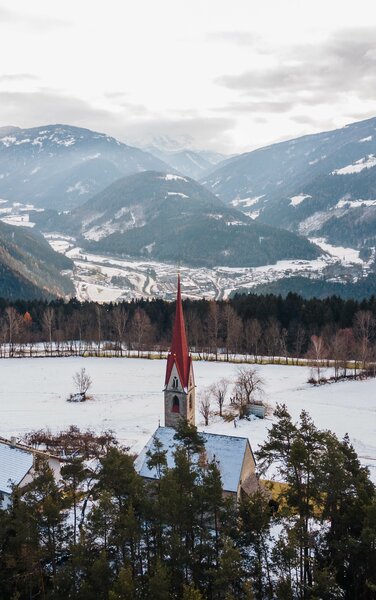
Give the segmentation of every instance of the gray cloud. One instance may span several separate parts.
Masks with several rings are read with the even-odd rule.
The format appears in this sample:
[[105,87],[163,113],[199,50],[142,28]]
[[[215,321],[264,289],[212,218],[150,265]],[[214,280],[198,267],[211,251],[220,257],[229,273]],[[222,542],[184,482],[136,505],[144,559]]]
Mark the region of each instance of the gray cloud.
[[[22,92],[4,91],[0,92],[1,120],[5,126],[10,123],[15,123],[22,126],[28,127],[51,123],[67,123],[90,127],[97,123],[96,128],[105,128],[114,123],[114,118],[112,114],[106,111],[94,108],[84,101],[76,98],[45,90],[37,92]],[[22,123],[19,122],[22,117]]]
[[[342,30],[336,32],[325,42],[317,46],[311,44],[294,46],[278,57],[278,63],[273,67],[262,69],[253,68],[239,75],[226,75],[216,80],[218,84],[239,92],[243,95],[256,99],[261,103],[267,100],[265,112],[272,111],[276,103],[289,104],[289,110],[300,104],[311,105],[334,102],[351,93],[363,99],[374,99],[376,80],[376,28]],[[257,110],[257,104],[253,110]]]
[[64,123],[92,129],[109,134],[127,143],[138,144],[142,142],[148,143],[154,137],[161,135],[169,135],[173,137],[186,136],[192,137],[196,146],[225,151],[232,149],[231,139],[229,133],[235,123],[233,119],[224,117],[203,118],[198,112],[191,111],[187,117],[185,112],[173,114],[168,118],[157,115],[147,111],[144,106],[139,113],[134,109],[136,105],[128,104],[123,112],[99,109],[80,99],[60,93],[55,90],[44,89],[36,92],[23,92],[5,91],[0,92],[0,125],[7,125],[12,124],[23,127],[32,127],[55,123]]

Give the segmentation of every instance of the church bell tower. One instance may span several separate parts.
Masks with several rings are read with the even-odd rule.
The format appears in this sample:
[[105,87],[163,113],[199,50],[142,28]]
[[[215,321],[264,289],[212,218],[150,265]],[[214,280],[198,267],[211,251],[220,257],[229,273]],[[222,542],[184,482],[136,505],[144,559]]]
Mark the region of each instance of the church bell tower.
[[189,354],[182,306],[181,293],[180,275],[178,275],[178,284],[176,304],[176,310],[171,347],[167,358],[167,362],[164,393],[165,423],[165,427],[176,427],[180,419],[184,418],[191,424],[195,424],[195,386],[192,359]]

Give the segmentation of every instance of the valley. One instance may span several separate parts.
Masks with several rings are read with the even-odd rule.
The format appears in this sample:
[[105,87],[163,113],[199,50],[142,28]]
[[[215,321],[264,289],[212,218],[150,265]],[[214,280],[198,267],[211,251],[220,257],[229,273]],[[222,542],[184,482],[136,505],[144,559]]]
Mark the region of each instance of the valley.
[[[64,254],[74,262],[73,280],[78,299],[104,302],[126,300],[134,298],[154,298],[158,297],[172,300],[175,296],[177,264],[143,260],[125,259],[87,252],[76,245],[74,238],[47,233],[46,237],[53,249]],[[311,278],[319,278],[332,271],[333,281],[346,281],[352,272],[353,277],[366,275],[370,270],[370,261],[366,262],[359,258],[359,252],[353,249],[337,248],[316,239],[315,243],[323,243],[323,255],[314,260],[291,260],[279,261],[275,264],[257,267],[237,268],[218,266],[211,268],[197,268],[180,266],[184,296],[194,299],[225,299],[238,290],[250,290],[259,285],[298,275]]]

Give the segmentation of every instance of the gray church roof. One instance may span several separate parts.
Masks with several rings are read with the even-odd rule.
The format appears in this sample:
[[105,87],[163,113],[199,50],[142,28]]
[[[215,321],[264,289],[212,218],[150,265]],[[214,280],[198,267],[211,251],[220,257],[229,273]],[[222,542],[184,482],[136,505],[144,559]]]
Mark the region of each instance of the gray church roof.
[[[238,487],[240,481],[243,462],[248,442],[247,438],[199,432],[205,443],[206,454],[209,461],[216,459],[219,463],[219,468],[221,475],[223,491],[237,493]],[[152,450],[154,439],[158,439],[163,444],[164,450],[167,450],[167,465],[170,469],[174,467],[174,458],[173,454],[178,443],[174,438],[176,430],[169,427],[159,427],[149,441],[135,461],[135,470],[143,477],[153,479],[157,479],[158,475],[155,468],[150,470],[147,464],[147,451]]]
[[0,442],[0,492],[10,494],[12,489],[11,485],[12,483],[18,485],[33,466],[33,456],[32,452],[28,452],[12,446],[8,444]]

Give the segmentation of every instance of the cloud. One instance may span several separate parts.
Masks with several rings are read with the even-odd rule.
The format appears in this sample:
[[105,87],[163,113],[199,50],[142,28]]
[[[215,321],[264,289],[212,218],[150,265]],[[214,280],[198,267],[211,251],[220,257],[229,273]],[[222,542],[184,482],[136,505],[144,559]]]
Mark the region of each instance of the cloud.
[[228,151],[232,146],[229,134],[235,123],[232,118],[215,116],[210,118],[202,116],[195,111],[175,113],[168,117],[158,115],[149,111],[144,107],[139,111],[134,110],[136,105],[128,103],[124,109],[111,111],[96,107],[82,99],[63,94],[55,90],[45,89],[33,92],[0,91],[1,121],[0,125],[6,125],[10,123],[23,127],[35,127],[50,124],[63,123],[92,129],[112,135],[122,141],[135,144],[150,143],[155,136],[168,135],[172,137],[189,136],[193,138],[195,146],[211,149],[220,148],[224,151]]
[[[68,96],[55,92],[43,90],[36,92],[26,92],[0,91],[1,117],[3,124],[14,123],[21,126],[29,127],[52,123],[62,123],[79,124],[82,126],[92,126],[97,122],[97,127],[106,128],[114,122],[114,118],[113,114],[107,111],[93,107],[88,103],[78,98]],[[22,117],[22,123],[19,122]]]
[[28,80],[33,81],[37,80],[38,78],[36,75],[24,73],[9,73],[11,74],[6,74],[0,75],[0,83],[4,82],[6,83],[11,82],[24,81]]
[[262,38],[257,34],[253,32],[241,31],[218,31],[214,32],[211,32],[206,35],[206,40],[210,42],[221,43],[226,43],[239,46],[252,46],[259,45]]
[[0,6],[0,25],[11,25],[9,24],[17,25],[41,32],[49,30],[53,28],[60,28],[68,26],[70,23],[66,20],[41,15],[31,14],[22,14],[7,8]]
[[363,99],[374,99],[374,92],[376,84],[376,28],[339,30],[323,43],[318,45],[309,44],[292,46],[277,56],[275,65],[268,68],[253,68],[236,75],[225,75],[215,80],[218,84],[261,102],[265,102],[267,113],[278,102],[290,104],[290,110],[299,105],[314,105],[334,102],[341,99],[346,95],[352,94]]
[[154,137],[163,136],[169,136],[173,138],[192,138],[195,147],[199,148],[214,149],[219,151],[228,152],[233,146],[232,141],[229,135],[235,123],[235,119],[228,117],[204,117],[196,113],[194,116],[187,117],[183,115],[169,118],[156,116],[125,125],[124,130],[125,136],[135,144],[139,143],[148,144],[152,142]]

